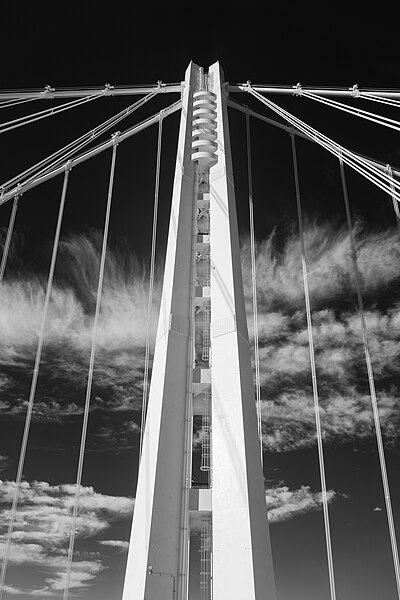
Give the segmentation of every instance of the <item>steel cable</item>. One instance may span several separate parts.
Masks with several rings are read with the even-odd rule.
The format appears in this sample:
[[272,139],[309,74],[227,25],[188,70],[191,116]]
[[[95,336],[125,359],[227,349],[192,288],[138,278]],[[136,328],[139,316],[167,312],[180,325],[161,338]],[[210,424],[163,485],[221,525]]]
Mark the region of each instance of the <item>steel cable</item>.
[[71,102],[41,111],[3,123],[0,123],[0,134],[4,133],[45,118],[65,111],[75,107],[86,103],[101,97],[103,97],[103,94],[99,94],[83,98],[80,98]]
[[19,201],[19,197],[17,194],[14,198],[14,200],[12,208],[7,231],[0,267],[0,286],[2,285],[9,253],[12,236],[14,229],[15,220]]
[[20,452],[11,512],[6,538],[5,548],[0,577],[0,600],[3,598],[4,586],[14,528],[16,511],[18,504],[18,498],[23,472],[34,403],[44,339],[45,329],[52,288],[59,241],[69,177],[69,171],[67,168],[65,172],[57,223],[49,271],[41,322],[41,326],[38,341],[28,403],[24,429]]
[[85,449],[86,445],[87,432],[94,367],[98,326],[100,311],[104,277],[106,253],[110,218],[111,206],[118,141],[118,136],[116,133],[114,140],[109,181],[107,204],[101,254],[95,313],[93,325],[91,349],[88,374],[81,438],[74,501],[71,528],[68,551],[66,576],[63,594],[63,600],[68,600],[76,532],[76,525],[79,506]]
[[369,100],[388,105],[398,107],[400,106],[400,102],[399,100],[381,97],[370,93],[362,92],[358,92],[355,97],[360,97],[360,98]]
[[336,595],[332,548],[327,493],[322,433],[320,417],[319,396],[318,389],[313,336],[312,321],[310,302],[304,233],[299,182],[297,159],[295,141],[295,136],[291,134],[291,142],[295,184],[296,200],[300,237],[301,257],[306,314],[312,382],[317,438],[317,443],[320,475],[324,521],[326,546],[331,600],[336,600]]
[[389,177],[390,179],[391,197],[393,206],[394,213],[396,218],[397,228],[400,229],[400,214],[399,203],[398,203],[394,194],[394,187],[393,183],[394,179],[393,175],[393,171],[390,165],[387,165],[386,169]]
[[[28,183],[23,182],[14,188],[0,196],[0,205],[4,204],[17,194],[22,194],[31,189],[59,175],[64,169],[65,165],[61,165],[48,170],[43,174],[34,178]],[[70,158],[71,168],[84,162],[105,151],[113,146],[113,134],[108,140],[101,142],[93,148],[87,150],[83,153],[75,157]],[[137,124],[119,133],[119,143],[121,143],[157,122],[159,118],[159,111],[157,113]],[[180,100],[163,109],[164,118],[181,109],[182,101]]]
[[163,120],[162,113],[160,113],[158,133],[156,166],[154,200],[152,231],[151,254],[150,264],[149,287],[147,307],[146,332],[144,369],[143,384],[142,409],[139,454],[139,463],[141,458],[143,443],[143,439],[146,420],[148,392],[149,386],[150,341],[151,334],[152,316],[153,293],[154,285],[155,263],[156,243],[158,215],[159,193],[160,172],[162,139],[162,128]]
[[354,270],[358,308],[360,317],[362,336],[370,393],[380,466],[386,509],[391,546],[392,555],[394,566],[398,596],[400,600],[400,568],[397,542],[391,502],[390,492],[382,434],[377,400],[375,383],[373,370],[369,347],[368,333],[365,315],[364,305],[362,293],[362,285],[361,274],[358,266],[357,253],[349,202],[343,161],[339,158],[339,162],[346,216],[349,234],[352,258]]
[[18,105],[33,101],[38,99],[40,98],[23,98],[21,99],[13,99],[7,100],[0,102],[0,109],[5,108],[7,108]]
[[152,92],[121,111],[112,117],[68,144],[54,153],[3,184],[0,187],[2,194],[12,186],[22,181],[25,176],[32,175],[23,182],[25,184],[37,177],[52,170],[70,158],[78,151],[83,148],[138,109],[158,93],[155,91]]
[[251,160],[251,148],[250,125],[249,115],[247,112],[246,117],[247,167],[248,183],[249,214],[250,228],[251,271],[252,283],[253,328],[254,332],[255,371],[256,387],[256,408],[257,414],[258,434],[260,443],[261,465],[263,465],[263,444],[262,427],[261,404],[260,364],[259,351],[258,318],[257,295],[256,262],[255,237],[254,217],[253,194],[252,169]]
[[388,194],[392,194],[400,202],[400,195],[398,191],[393,191],[393,187],[400,190],[400,184],[396,181],[392,180],[392,188],[389,177],[370,164],[364,159],[341,146],[305,123],[290,113],[264,97],[249,86],[246,90],[303,133],[308,137],[316,142],[337,157],[342,156],[343,161]]
[[[363,157],[348,150],[321,133],[271,101],[265,98],[250,88],[249,91],[263,103],[269,107],[280,116],[296,127],[308,137],[318,143],[337,157],[342,156],[344,161],[350,166],[386,192],[389,193],[390,189],[390,179],[376,167],[372,165]],[[393,181],[393,186],[400,189],[400,183]],[[396,197],[400,202],[400,194],[395,192]],[[380,177],[383,181],[379,181],[376,176]]]
[[300,88],[299,95],[338,109],[345,112],[355,115],[375,123],[400,131],[400,122],[396,120],[369,112],[362,109],[333,100],[329,98],[325,98],[316,94],[307,91]]

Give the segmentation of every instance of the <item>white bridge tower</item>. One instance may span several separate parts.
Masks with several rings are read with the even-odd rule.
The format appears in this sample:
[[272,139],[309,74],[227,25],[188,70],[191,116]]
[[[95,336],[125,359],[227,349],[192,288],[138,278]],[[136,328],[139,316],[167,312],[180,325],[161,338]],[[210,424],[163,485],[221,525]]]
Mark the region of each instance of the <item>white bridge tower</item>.
[[[207,72],[191,62],[185,77],[163,288],[133,521],[122,600],[189,600],[190,546],[195,531],[200,548],[200,595],[203,600],[275,600],[275,589],[260,450],[245,310],[225,90],[222,70],[217,62]],[[201,486],[193,484],[194,464],[192,450],[194,421],[198,425],[201,448],[201,464],[196,467],[206,479]]]

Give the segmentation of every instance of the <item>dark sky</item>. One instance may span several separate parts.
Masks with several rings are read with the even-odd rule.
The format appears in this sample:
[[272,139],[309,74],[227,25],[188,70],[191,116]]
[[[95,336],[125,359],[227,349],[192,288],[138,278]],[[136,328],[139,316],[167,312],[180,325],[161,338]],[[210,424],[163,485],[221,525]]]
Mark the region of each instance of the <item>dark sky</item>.
[[[1,89],[119,85],[181,81],[190,59],[204,67],[220,60],[227,81],[296,85],[399,87],[394,17],[324,5],[312,10],[299,4],[283,7],[262,2],[240,6],[156,5],[100,1],[80,3],[16,2],[2,10],[2,38]],[[264,413],[265,475],[270,492],[271,530],[279,600],[320,600],[329,599],[312,412],[307,404],[311,393],[307,353],[289,136],[252,120],[254,191],[260,274],[260,319]],[[338,600],[395,600],[396,595],[384,507],[358,326],[354,288],[344,230],[344,214],[337,161],[310,143],[298,141],[300,177],[311,271],[310,288],[317,327],[316,346],[327,440],[326,451]],[[157,129],[153,127],[119,147],[110,237],[110,260],[106,274],[105,317],[101,325],[83,484],[82,519],[76,562],[82,573],[74,596],[80,600],[119,600],[135,486],[144,331],[143,326],[153,198]],[[102,230],[111,153],[107,153],[72,171],[55,282],[59,290],[52,310],[24,476],[26,484],[21,506],[31,534],[19,523],[22,559],[11,561],[6,598],[26,599],[36,590],[40,597],[56,598],[62,576],[59,549],[49,551],[49,541],[66,532],[62,524],[69,509],[81,423],[98,256],[96,231]],[[60,177],[23,196],[16,224],[16,235],[6,277],[0,343],[2,407],[0,465],[5,483],[14,480],[41,307],[42,278],[47,269],[61,186]],[[381,400],[396,523],[399,517],[400,492],[395,474],[398,469],[399,317],[398,236],[390,203],[383,193],[348,172],[349,190],[357,232],[379,394]],[[106,99],[0,136],[1,183],[130,104],[129,99]],[[349,148],[400,167],[400,146],[396,134],[298,98],[271,98]],[[158,263],[163,262],[179,117],[174,115],[165,120],[161,176]],[[243,240],[248,232],[244,115],[230,111],[231,135],[240,230]],[[174,95],[157,98],[119,128],[124,129],[175,100]],[[264,107],[242,94],[236,98],[266,113]],[[2,507],[6,512],[10,483],[3,485]],[[7,224],[9,207],[0,207],[0,226]],[[244,260],[245,289],[249,291],[248,261]],[[275,230],[272,252],[263,242]],[[37,553],[44,569],[26,556]],[[42,518],[36,539],[32,532]]]

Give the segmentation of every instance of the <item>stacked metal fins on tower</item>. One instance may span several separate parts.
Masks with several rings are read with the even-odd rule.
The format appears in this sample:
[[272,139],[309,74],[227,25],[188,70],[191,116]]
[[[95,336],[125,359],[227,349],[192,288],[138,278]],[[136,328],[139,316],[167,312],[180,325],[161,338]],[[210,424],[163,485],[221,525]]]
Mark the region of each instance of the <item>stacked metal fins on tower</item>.
[[[276,600],[263,477],[257,428],[257,421],[245,311],[225,93],[222,72],[218,63],[211,66],[208,74],[192,63],[186,72],[163,288],[146,423],[127,566],[123,600],[189,600],[189,547],[196,534],[200,544],[197,565],[201,600]],[[201,460],[196,468],[192,455],[192,432],[201,438]],[[206,478],[199,486],[194,483],[194,468]],[[198,431],[193,429],[197,417],[201,418]]]

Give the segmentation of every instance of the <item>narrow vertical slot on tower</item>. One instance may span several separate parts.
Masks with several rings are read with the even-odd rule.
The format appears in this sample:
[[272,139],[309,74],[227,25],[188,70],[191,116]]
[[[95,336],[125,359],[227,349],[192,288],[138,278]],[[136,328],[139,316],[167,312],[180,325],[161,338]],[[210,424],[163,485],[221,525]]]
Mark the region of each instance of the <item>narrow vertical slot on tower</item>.
[[211,458],[211,394],[210,385],[206,383],[193,383],[193,399],[192,403],[193,411],[193,438],[195,440],[195,450],[192,456],[192,488],[210,488]]
[[[201,435],[202,433],[201,443],[202,441],[201,450],[201,461],[200,470],[204,472],[209,472],[211,468],[210,455],[210,434],[211,426],[210,405],[211,395],[209,391],[204,394],[202,422]],[[210,481],[207,481],[208,486]]]
[[211,594],[211,514],[207,513],[203,513],[201,517],[200,549],[200,596],[201,600],[210,600]]
[[191,524],[191,550],[193,559],[197,556],[196,562],[200,566],[191,575],[200,589],[200,600],[211,600],[211,566],[212,544],[211,519],[211,491],[212,473],[211,454],[212,432],[211,411],[212,405],[211,382],[211,360],[210,327],[212,310],[211,299],[210,221],[210,168],[217,160],[216,108],[215,95],[208,90],[208,76],[201,71],[199,89],[193,94],[193,125],[192,158],[196,163],[196,229],[195,260],[195,297],[194,320],[195,335],[194,346],[194,363],[192,388],[193,432],[197,447],[192,456]]

